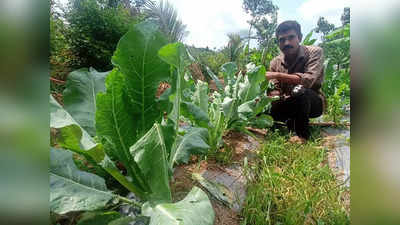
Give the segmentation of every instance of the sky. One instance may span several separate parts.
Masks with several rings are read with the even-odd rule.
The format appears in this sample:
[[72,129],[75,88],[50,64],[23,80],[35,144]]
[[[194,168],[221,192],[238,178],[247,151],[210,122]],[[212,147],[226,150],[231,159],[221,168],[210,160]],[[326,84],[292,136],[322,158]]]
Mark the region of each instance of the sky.
[[[246,22],[252,18],[244,12],[242,5],[242,0],[169,0],[174,6],[178,12],[178,16],[187,27],[188,34],[183,41],[186,44],[193,45],[197,47],[206,47],[219,49],[226,45],[228,41],[227,33],[238,33],[248,34],[249,24]],[[274,4],[279,7],[278,14],[278,23],[288,20],[297,20],[301,25],[303,35],[306,35],[311,29],[315,28],[319,17],[324,16],[328,21],[336,26],[341,26],[340,18],[344,7],[350,7],[349,0],[272,0]],[[250,45],[255,47],[255,41]],[[315,33],[314,38],[320,37]],[[69,0],[60,0],[64,3]]]
[[[247,22],[251,17],[245,13],[242,7],[242,0],[204,0],[200,1],[194,0],[169,0],[178,11],[178,16],[187,26],[189,34],[184,40],[184,43],[198,47],[220,48],[227,44],[228,39],[227,34],[233,32],[248,32],[249,26]],[[340,18],[344,7],[349,7],[350,5],[348,0],[279,0],[273,0],[273,3],[279,7],[278,16],[278,23],[288,20],[297,20],[302,27],[302,34],[307,34],[311,29],[315,28],[319,17],[324,16],[328,21],[336,26],[341,26]],[[318,38],[318,35],[313,36]]]

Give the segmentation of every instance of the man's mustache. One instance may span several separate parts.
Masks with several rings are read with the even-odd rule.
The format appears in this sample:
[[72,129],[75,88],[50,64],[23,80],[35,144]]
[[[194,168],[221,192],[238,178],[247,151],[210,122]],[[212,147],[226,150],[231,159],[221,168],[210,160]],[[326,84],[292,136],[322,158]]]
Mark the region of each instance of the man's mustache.
[[287,50],[288,49],[293,48],[293,46],[287,45],[285,46],[284,46],[283,50]]

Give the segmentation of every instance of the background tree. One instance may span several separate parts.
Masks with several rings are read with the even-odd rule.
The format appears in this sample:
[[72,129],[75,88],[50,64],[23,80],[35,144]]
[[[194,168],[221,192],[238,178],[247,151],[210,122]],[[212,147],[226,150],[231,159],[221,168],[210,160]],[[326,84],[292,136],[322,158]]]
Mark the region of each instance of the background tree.
[[316,33],[321,33],[325,36],[326,35],[330,32],[334,30],[335,28],[334,24],[329,23],[328,20],[323,17],[319,17],[317,24],[317,28],[315,30]]
[[139,0],[70,0],[65,4],[60,4],[60,0],[50,0],[50,54],[49,58],[50,66],[51,83],[50,87],[53,94],[61,98],[61,94],[64,87],[64,82],[71,71],[84,67],[93,67],[99,71],[106,71],[112,69],[111,58],[119,40],[128,30],[133,24],[143,20],[143,14],[134,16],[130,13],[131,9],[140,6]]
[[243,7],[245,11],[245,12],[250,14],[252,18],[252,22],[255,23],[259,21],[262,17],[268,15],[277,11],[278,7],[271,2],[273,1],[267,0],[244,0],[243,3]]
[[349,23],[350,23],[350,9],[349,7],[345,7],[342,15],[341,16],[341,21],[343,26]]
[[68,25],[68,29],[66,35],[75,54],[81,59],[81,63],[76,67],[93,67],[98,70],[103,71],[112,69],[111,58],[119,40],[138,19],[131,16],[129,10],[122,5],[122,1],[112,0],[71,0],[68,5],[65,17]]
[[265,18],[263,18],[258,22],[255,24],[256,32],[256,37],[261,51],[260,60],[259,60],[261,64],[265,66],[267,68],[269,67],[269,63],[273,58],[279,54],[279,51],[275,41],[276,39],[275,35],[275,31],[277,26],[277,11],[273,12],[275,13],[271,13],[271,15],[269,19]]
[[235,33],[229,33],[227,35],[229,39],[228,44],[226,48],[227,54],[231,62],[237,62],[238,59],[240,54],[243,49],[243,45],[242,38],[239,34]]
[[80,61],[78,56],[74,52],[66,36],[67,26],[64,21],[63,14],[63,10],[62,6],[58,1],[52,0],[50,3],[50,42],[50,53],[49,60],[50,72],[50,76],[56,80],[60,80],[62,82],[56,82],[54,81],[50,83],[50,86],[52,93],[61,93],[63,89],[63,82],[66,78],[69,72],[73,70],[74,66],[80,65]]
[[258,30],[258,36],[263,37],[267,34],[267,37],[270,33],[270,31],[275,29],[276,23],[277,13],[278,7],[270,0],[243,0],[243,9],[253,18],[249,21],[247,21],[250,25],[248,36],[248,45],[250,45],[251,31],[252,27],[258,24],[259,29],[266,25],[269,29]]

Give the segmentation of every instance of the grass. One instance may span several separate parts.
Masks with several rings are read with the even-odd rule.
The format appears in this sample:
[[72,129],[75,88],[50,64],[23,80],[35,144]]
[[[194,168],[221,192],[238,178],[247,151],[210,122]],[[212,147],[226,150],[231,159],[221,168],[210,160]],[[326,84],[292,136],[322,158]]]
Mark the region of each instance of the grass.
[[283,224],[287,225],[296,224],[318,224],[316,225],[350,224],[350,219],[341,200],[348,191],[337,183],[333,174],[326,163],[326,150],[319,148],[321,140],[315,138],[304,145],[292,144],[288,142],[289,135],[283,135],[277,132],[269,134],[265,143],[259,151],[257,160],[247,166],[248,187],[245,205],[242,211],[243,220],[242,224],[261,225],[274,224]]

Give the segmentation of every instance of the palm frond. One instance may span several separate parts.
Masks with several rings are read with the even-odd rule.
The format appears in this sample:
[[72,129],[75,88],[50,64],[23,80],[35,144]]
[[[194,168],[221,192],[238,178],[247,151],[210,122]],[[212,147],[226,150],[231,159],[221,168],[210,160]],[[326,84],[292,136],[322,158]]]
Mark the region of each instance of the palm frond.
[[145,3],[146,13],[148,18],[155,20],[159,23],[161,31],[166,34],[170,42],[182,41],[187,34],[186,27],[179,18],[176,10],[171,3],[167,2],[169,1],[160,0],[157,4],[152,1],[148,1]]

